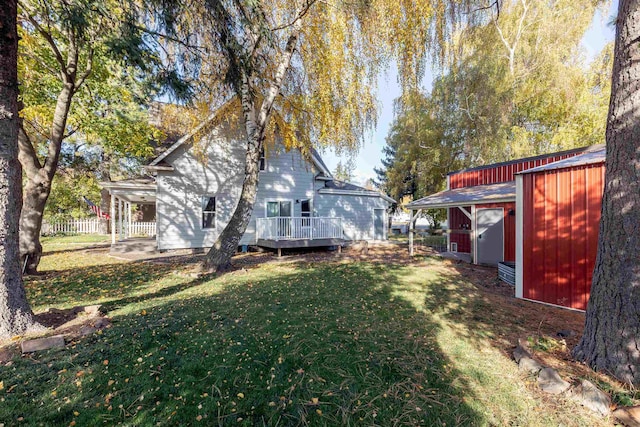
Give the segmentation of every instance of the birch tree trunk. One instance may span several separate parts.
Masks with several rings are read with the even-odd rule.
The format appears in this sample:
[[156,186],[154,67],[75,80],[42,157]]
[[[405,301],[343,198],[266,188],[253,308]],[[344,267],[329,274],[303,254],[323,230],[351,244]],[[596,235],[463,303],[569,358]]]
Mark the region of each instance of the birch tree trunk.
[[17,31],[17,4],[15,0],[6,0],[0,10],[0,338],[6,338],[23,333],[32,329],[39,329],[34,320],[31,309],[27,300],[22,280],[18,241],[19,219],[21,204],[21,168],[18,159],[18,102],[17,57],[18,40]]
[[592,282],[591,294],[587,309],[584,334],[573,352],[574,356],[597,370],[613,374],[620,380],[640,386],[640,0],[620,0],[616,29],[615,52],[612,77],[612,89],[607,126],[607,150],[605,184],[602,206],[602,215],[597,257]]
[[241,74],[241,81],[236,92],[240,96],[247,139],[247,147],[245,159],[245,175],[239,201],[237,206],[229,222],[207,254],[204,264],[205,269],[218,272],[228,270],[231,264],[231,258],[236,251],[240,240],[244,233],[252,215],[256,197],[259,179],[259,163],[260,151],[263,146],[266,129],[275,98],[279,94],[285,74],[289,68],[297,43],[301,25],[301,19],[298,19],[295,23],[275,72],[274,83],[269,87],[259,110],[257,110],[255,92],[251,86],[252,76],[246,73]]

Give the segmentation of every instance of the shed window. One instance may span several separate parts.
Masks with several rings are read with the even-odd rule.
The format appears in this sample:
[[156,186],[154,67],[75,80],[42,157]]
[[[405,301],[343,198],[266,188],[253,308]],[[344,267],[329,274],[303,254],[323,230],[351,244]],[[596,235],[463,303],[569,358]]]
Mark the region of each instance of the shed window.
[[215,228],[216,201],[216,198],[211,196],[204,196],[202,199],[202,228],[205,229]]

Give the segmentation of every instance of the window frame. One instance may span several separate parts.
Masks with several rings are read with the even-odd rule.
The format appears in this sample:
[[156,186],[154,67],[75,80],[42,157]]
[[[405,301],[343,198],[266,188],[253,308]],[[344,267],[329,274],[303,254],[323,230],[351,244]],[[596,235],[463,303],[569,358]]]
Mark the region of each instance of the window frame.
[[[209,230],[217,228],[217,196],[203,195],[201,198],[201,221],[200,225],[202,230]],[[213,218],[211,226],[205,226],[205,214],[213,214]],[[213,199],[213,210],[205,210],[208,206],[211,199]]]
[[[291,214],[291,215],[284,218],[293,218],[294,216],[294,202],[293,200],[285,199],[268,199],[270,200],[265,200],[265,218],[273,218],[282,217],[281,214],[281,203],[285,202],[290,204]],[[268,216],[268,209],[269,203],[278,203],[278,216],[274,217],[272,217]]]

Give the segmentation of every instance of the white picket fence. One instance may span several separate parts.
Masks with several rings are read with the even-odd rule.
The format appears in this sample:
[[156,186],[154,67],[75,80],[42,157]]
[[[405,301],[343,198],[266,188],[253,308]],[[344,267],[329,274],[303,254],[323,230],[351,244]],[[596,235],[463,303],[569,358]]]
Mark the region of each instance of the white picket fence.
[[[155,236],[156,232],[156,222],[132,222],[130,227],[127,231],[127,236]],[[128,224],[125,223],[125,227],[128,228]]]
[[[100,221],[98,218],[89,218],[87,219],[75,219],[50,223],[45,221],[42,223],[41,235],[64,234],[101,234]],[[132,222],[129,229],[127,222],[123,224],[124,228],[123,233],[126,236],[155,236],[156,232],[156,222]],[[116,233],[119,231],[116,226]]]
[[87,219],[76,219],[51,223],[44,221],[42,225],[41,232],[42,235],[59,234],[100,234],[100,220],[96,218],[89,218]]

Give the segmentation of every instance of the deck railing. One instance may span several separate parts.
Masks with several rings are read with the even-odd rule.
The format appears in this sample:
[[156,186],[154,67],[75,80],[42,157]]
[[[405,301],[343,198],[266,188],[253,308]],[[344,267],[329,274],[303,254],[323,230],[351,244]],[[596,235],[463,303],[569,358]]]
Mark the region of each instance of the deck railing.
[[342,218],[314,217],[273,217],[271,218],[258,218],[256,221],[256,233],[258,239],[272,240],[331,239],[343,239]]

